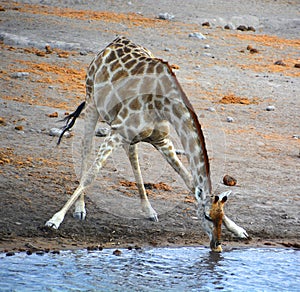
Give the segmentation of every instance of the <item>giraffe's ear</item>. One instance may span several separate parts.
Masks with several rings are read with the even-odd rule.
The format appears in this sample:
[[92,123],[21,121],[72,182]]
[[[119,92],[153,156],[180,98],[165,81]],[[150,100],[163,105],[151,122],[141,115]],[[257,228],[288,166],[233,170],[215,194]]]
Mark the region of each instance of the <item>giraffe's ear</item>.
[[216,204],[219,200],[219,196],[214,196],[214,204]]
[[219,195],[219,200],[224,204],[227,200],[229,196],[232,192],[230,191],[226,191],[228,192],[224,192]]

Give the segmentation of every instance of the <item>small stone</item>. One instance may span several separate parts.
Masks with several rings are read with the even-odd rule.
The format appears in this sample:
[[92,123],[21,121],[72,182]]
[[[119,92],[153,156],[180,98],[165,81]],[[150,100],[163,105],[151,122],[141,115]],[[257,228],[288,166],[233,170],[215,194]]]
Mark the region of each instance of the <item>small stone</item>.
[[26,253],[28,255],[32,255],[32,251],[31,250],[27,250]]
[[229,30],[233,30],[234,28],[235,27],[231,24],[226,24],[224,27],[224,29]]
[[252,26],[248,26],[247,30],[250,31],[256,32],[254,31],[256,31],[254,27]]
[[252,54],[259,53],[259,51],[257,49],[253,48],[252,48],[248,51]]
[[53,118],[57,118],[58,116],[58,112],[54,112],[52,113],[47,115],[48,117]]
[[195,33],[191,33],[190,32],[189,37],[193,37],[198,39],[202,39],[202,40],[207,38],[205,36],[199,32],[193,32]]
[[274,65],[285,66],[287,65],[281,60],[277,60],[279,61],[274,62]]
[[6,256],[14,256],[15,254],[15,252],[11,251],[12,252],[8,252],[7,251]]
[[174,18],[175,16],[166,12],[167,13],[160,13],[158,16],[159,19],[166,20],[170,20]]
[[210,112],[216,112],[216,109],[213,107],[209,107],[207,110]]
[[5,126],[6,124],[6,122],[4,118],[0,117],[0,125]]
[[14,78],[18,78],[22,79],[28,77],[29,75],[29,73],[27,72],[16,72],[12,74],[11,77]]
[[208,44],[204,46],[204,49],[209,49],[210,47]]
[[237,28],[237,30],[243,31],[247,31],[248,29],[249,28],[244,25],[239,25]]
[[[52,136],[58,136],[58,137],[62,134],[63,130],[58,128],[51,128],[49,132],[49,135]],[[64,137],[69,138],[71,137],[71,133],[68,131],[64,133]]]
[[203,22],[202,25],[204,27],[210,27],[210,23],[207,21],[205,22]]
[[118,256],[119,256],[123,253],[119,250],[117,249],[113,251],[113,255]]
[[275,111],[275,106],[269,105],[271,106],[267,106],[266,108],[266,111]]
[[41,256],[45,254],[45,252],[43,251],[36,251],[36,255],[40,255]]
[[47,45],[45,46],[46,54],[51,54],[53,51],[50,45]]
[[106,128],[99,128],[95,131],[95,135],[99,137],[104,137],[108,135],[110,131],[110,129]]
[[296,68],[300,68],[300,63],[298,63],[293,66]]
[[15,125],[15,130],[22,131],[24,130],[22,129],[24,129],[22,125],[17,125],[16,127]]
[[80,55],[85,56],[88,54],[87,51],[80,51]]
[[227,122],[231,123],[235,120],[231,117],[229,115],[226,120],[227,120]]
[[167,52],[171,51],[171,49],[167,47],[163,50]]
[[231,176],[227,175],[226,174],[223,178],[223,183],[228,186],[235,186],[237,184],[237,180]]
[[296,139],[300,139],[300,135],[293,135],[292,138]]

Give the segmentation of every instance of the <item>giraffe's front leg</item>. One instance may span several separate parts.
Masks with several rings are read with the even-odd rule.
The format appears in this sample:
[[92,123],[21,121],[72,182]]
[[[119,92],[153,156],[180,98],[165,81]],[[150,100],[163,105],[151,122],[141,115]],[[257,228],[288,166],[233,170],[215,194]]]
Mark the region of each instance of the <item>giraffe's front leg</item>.
[[73,217],[76,219],[81,220],[85,220],[86,216],[85,202],[84,199],[84,193],[82,193],[75,203],[75,210],[73,214]]
[[224,215],[223,219],[223,223],[227,229],[238,237],[242,239],[246,239],[250,237],[249,236],[244,228],[243,228],[239,226],[225,215]]

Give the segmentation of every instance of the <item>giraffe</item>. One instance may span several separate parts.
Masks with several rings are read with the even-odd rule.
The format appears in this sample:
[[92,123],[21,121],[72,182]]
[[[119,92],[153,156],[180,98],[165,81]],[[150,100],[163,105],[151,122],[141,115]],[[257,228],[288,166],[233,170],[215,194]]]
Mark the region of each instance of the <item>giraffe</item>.
[[[74,217],[83,220],[86,216],[84,197],[84,192],[92,183],[109,155],[118,147],[123,147],[129,158],[140,196],[142,209],[146,217],[154,221],[158,221],[158,215],[151,205],[147,197],[138,160],[137,144],[142,141],[152,144],[181,177],[190,191],[194,193],[198,204],[198,213],[204,229],[209,236],[211,250],[218,252],[222,251],[221,242],[221,224],[240,238],[248,238],[247,232],[227,217],[224,213],[223,207],[231,191],[213,196],[210,176],[209,161],[202,129],[194,110],[168,63],[160,59],[154,57],[150,51],[122,36],[117,38],[98,54],[91,63],[87,71],[86,82],[86,99],[76,110],[66,118],[66,125],[58,141],[58,145],[64,133],[74,125],[76,119],[84,109],[85,114],[84,131],[82,146],[81,178],[79,185],[61,210],[54,214],[52,218],[46,222],[46,226],[56,229],[60,226],[67,211],[75,204]],[[110,126],[111,131],[99,148],[97,156],[92,164],[88,165],[91,152],[93,137],[98,119],[105,122]],[[186,154],[190,168],[189,172],[177,156],[169,134],[171,124],[174,127]]]

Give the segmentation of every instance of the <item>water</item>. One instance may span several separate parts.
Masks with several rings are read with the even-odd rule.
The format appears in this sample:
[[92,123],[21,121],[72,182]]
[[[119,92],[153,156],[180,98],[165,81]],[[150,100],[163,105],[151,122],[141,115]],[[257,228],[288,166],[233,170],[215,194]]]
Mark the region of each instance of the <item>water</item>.
[[218,254],[212,253],[206,248],[181,247],[183,248],[156,248],[140,250],[132,250],[122,249],[122,254],[118,256],[113,255],[113,250],[107,249],[100,251],[87,252],[86,250],[70,251],[64,251],[59,254],[28,255],[22,252],[10,257],[0,253],[0,291],[152,291],[214,291],[218,290],[229,291],[300,291],[300,251],[291,249],[263,248],[235,249]]

